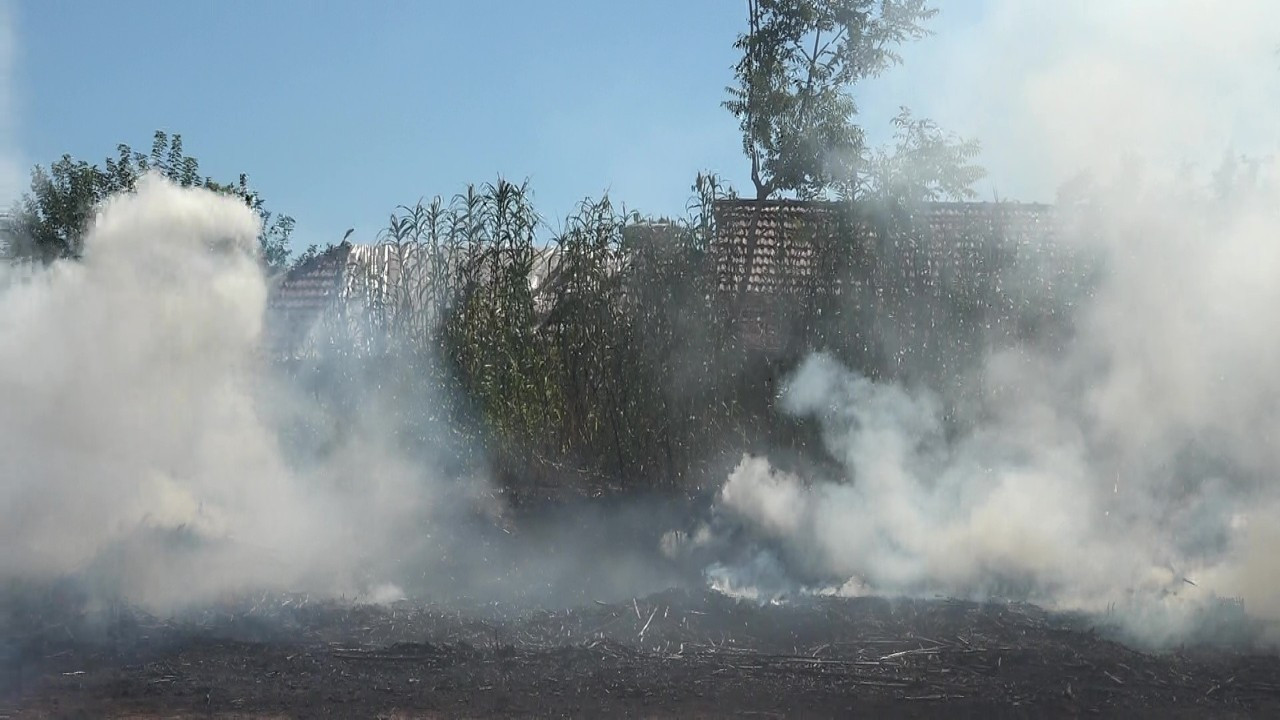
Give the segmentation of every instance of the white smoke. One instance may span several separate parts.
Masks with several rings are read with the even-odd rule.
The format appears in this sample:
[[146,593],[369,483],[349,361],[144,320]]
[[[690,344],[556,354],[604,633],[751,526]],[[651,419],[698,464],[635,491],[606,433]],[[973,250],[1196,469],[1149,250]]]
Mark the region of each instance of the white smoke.
[[824,355],[813,355],[795,371],[780,399],[782,410],[820,422],[825,447],[845,470],[842,482],[814,482],[774,469],[764,458],[745,458],[721,490],[717,506],[788,556],[799,574],[878,593],[1025,597],[1054,607],[1096,611],[1122,606],[1133,631],[1153,643],[1184,636],[1208,599],[1237,596],[1254,615],[1280,620],[1280,547],[1268,520],[1280,506],[1276,436],[1280,426],[1280,339],[1268,322],[1280,301],[1280,199],[1271,183],[1241,185],[1224,198],[1112,193],[1103,208],[1105,278],[1074,318],[1074,338],[1064,353],[1028,346],[994,348],[984,364],[982,420],[951,436],[944,424],[943,402],[929,391],[873,382]]
[[[1123,607],[1130,630],[1155,643],[1184,636],[1206,601],[1239,597],[1256,616],[1280,620],[1280,538],[1269,520],[1280,507],[1280,337],[1270,323],[1280,302],[1280,199],[1275,152],[1280,146],[1280,103],[1276,103],[1280,8],[1269,2],[1213,3],[1040,3],[1041,15],[1024,3],[996,2],[981,26],[945,45],[958,53],[951,74],[987,68],[998,82],[950,84],[962,89],[989,88],[961,106],[985,105],[963,130],[999,122],[1003,131],[985,134],[990,154],[1026,186],[1049,177],[1060,183],[1083,171],[1092,176],[1089,232],[1062,236],[1101,259],[1102,276],[1093,294],[1072,310],[1072,340],[1064,353],[1028,345],[992,347],[979,373],[986,395],[978,420],[952,435],[944,424],[943,400],[930,390],[875,383],[819,354],[796,369],[779,401],[785,411],[820,422],[825,446],[845,471],[840,481],[823,481],[779,472],[765,458],[746,458],[721,489],[717,511],[742,523],[789,563],[793,577],[830,587],[846,584],[858,592],[1026,597],[1053,607],[1092,610]],[[1220,163],[1223,156],[1246,151],[1257,161]],[[1216,176],[1202,170],[1210,160],[1222,165]],[[717,565],[711,573],[722,584],[725,568]]]
[[268,288],[257,255],[258,217],[239,200],[200,189],[184,189],[148,175],[133,193],[109,199],[86,234],[83,261],[58,263],[28,278],[0,283],[0,496],[0,577],[57,577],[71,572],[98,579],[113,595],[161,608],[252,587],[355,593],[386,578],[364,576],[407,546],[402,533],[420,528],[443,494],[429,472],[398,454],[375,408],[349,420],[349,429],[317,467],[291,467],[280,448],[278,419],[315,412],[306,399],[272,384],[258,352]]
[[1202,169],[1216,166],[1225,151],[1274,153],[1280,105],[1280,6],[1268,0],[1240,0],[1226,3],[1209,0],[1110,0],[1106,2],[1057,2],[1053,0],[989,0],[964,6],[941,3],[936,36],[905,50],[906,62],[870,89],[887,108],[904,104],[948,129],[982,142],[992,190],[1006,198],[1050,201],[1061,183],[1081,172],[1112,172],[1135,158],[1168,170],[1189,163]]

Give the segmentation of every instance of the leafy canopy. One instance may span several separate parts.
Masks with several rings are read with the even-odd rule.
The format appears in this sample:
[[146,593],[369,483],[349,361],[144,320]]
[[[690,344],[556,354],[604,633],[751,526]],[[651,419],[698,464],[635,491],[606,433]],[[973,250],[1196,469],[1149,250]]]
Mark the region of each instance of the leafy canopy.
[[0,226],[5,254],[11,259],[30,260],[46,263],[63,258],[79,258],[83,250],[83,236],[99,205],[114,193],[135,191],[137,181],[148,171],[155,171],[183,187],[200,187],[239,197],[263,219],[263,231],[259,238],[264,262],[273,270],[286,267],[290,254],[289,243],[295,220],[288,215],[275,215],[267,209],[260,194],[248,186],[247,175],[241,174],[236,182],[221,183],[200,175],[198,159],[185,154],[180,135],[156,131],[150,155],[137,152],[124,144],[118,145],[116,157],[105,159],[102,167],[66,155],[46,168],[37,165],[33,170],[30,189],[18,204],[8,222]]
[[929,34],[922,24],[937,13],[921,0],[748,0],[748,31],[740,36],[735,45],[743,54],[736,68],[737,85],[728,88],[729,97],[723,104],[740,120],[744,150],[751,162],[751,176],[760,200],[779,192],[793,192],[804,199],[820,195],[838,181],[858,173],[865,147],[862,129],[853,122],[858,109],[848,89],[859,81],[875,76],[900,61],[895,47]]

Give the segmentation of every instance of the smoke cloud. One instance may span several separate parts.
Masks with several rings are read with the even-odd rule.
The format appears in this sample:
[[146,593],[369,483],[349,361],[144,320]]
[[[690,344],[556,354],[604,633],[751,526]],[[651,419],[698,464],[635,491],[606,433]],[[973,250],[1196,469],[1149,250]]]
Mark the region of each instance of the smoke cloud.
[[84,258],[0,283],[0,512],[0,576],[29,578],[84,577],[109,596],[163,608],[248,589],[279,589],[363,593],[384,582],[393,562],[416,550],[423,523],[470,503],[482,488],[446,485],[396,447],[376,393],[342,424],[342,432],[313,464],[289,462],[280,431],[288,423],[322,424],[327,419],[309,398],[272,378],[259,351],[268,287],[256,254],[260,219],[238,199],[176,186],[148,175],[134,193],[109,199],[86,234]]
[[[993,179],[1041,196],[1070,179],[1088,222],[1063,227],[1060,240],[1099,260],[1100,274],[1085,298],[1070,297],[1070,341],[1065,350],[1034,344],[993,344],[962,382],[931,387],[874,382],[821,353],[809,357],[789,377],[778,404],[786,413],[818,423],[838,477],[797,476],[762,457],[745,457],[716,495],[712,521],[662,542],[669,557],[691,548],[713,548],[723,556],[705,572],[715,587],[767,598],[794,591],[1027,598],[1058,609],[1118,610],[1133,632],[1154,643],[1186,637],[1213,599],[1238,598],[1258,616],[1280,619],[1280,534],[1269,520],[1280,507],[1275,471],[1280,457],[1280,338],[1269,326],[1280,299],[1280,191],[1276,186],[1278,9],[1272,2],[1033,3],[996,0],[977,23],[929,45],[945,62],[916,111],[984,142]],[[84,577],[101,595],[168,609],[252,588],[358,594],[381,601],[450,584],[490,597],[538,588],[562,601],[565,588],[596,587],[604,600],[672,581],[640,543],[674,509],[660,504],[552,513],[515,543],[493,544],[491,522],[468,523],[483,512],[487,486],[475,477],[447,478],[430,436],[410,450],[398,440],[401,409],[430,409],[438,397],[392,383],[356,384],[354,408],[339,416],[272,372],[260,352],[268,286],[256,256],[259,219],[238,200],[145,177],[135,193],[110,199],[87,234],[84,259],[18,277],[14,268],[0,274],[0,578]],[[0,201],[10,88],[9,6],[0,4]],[[958,429],[947,416],[957,384],[982,388]],[[316,447],[296,447],[291,428],[333,427]]]
[[1217,166],[1226,151],[1274,153],[1280,101],[1280,7],[1264,0],[1217,3],[1207,0],[1117,0],[1099,3],[1063,3],[1050,0],[992,0],[962,6],[942,3],[934,37],[904,50],[905,63],[867,90],[888,109],[903,104],[960,135],[981,140],[989,176],[982,194],[1027,201],[1051,201],[1061,184],[1081,172],[1111,173],[1136,158],[1167,171],[1190,163],[1203,171]]
[[1277,186],[1279,9],[1272,3],[1041,3],[996,2],[979,24],[945,41],[952,75],[987,75],[985,82],[942,82],[972,96],[944,112],[926,109],[961,130],[980,128],[996,170],[1025,188],[1073,180],[1059,241],[1099,261],[1086,298],[1069,298],[1070,340],[1064,350],[1025,342],[991,344],[974,375],[982,400],[958,430],[945,422],[950,389],[876,383],[823,354],[812,355],[791,375],[778,403],[784,412],[819,423],[825,449],[843,468],[837,480],[789,475],[762,457],[746,457],[719,491],[716,520],[701,531],[702,545],[729,521],[746,528],[757,553],[709,569],[712,583],[759,593],[762,556],[775,593],[805,587],[829,592],[1017,597],[1064,609],[1113,611],[1136,638],[1157,644],[1187,638],[1219,599],[1240,599],[1254,616],[1280,621],[1280,541],[1271,519],[1280,507],[1276,439],[1280,421],[1280,338],[1270,326],[1280,299],[1280,190]]
[[4,266],[0,278],[0,470],[0,582],[69,583],[96,603],[124,602],[167,613],[269,590],[387,602],[410,596],[471,607],[478,601],[534,606],[630,598],[680,582],[677,571],[660,559],[656,541],[665,525],[654,520],[682,512],[673,501],[630,499],[625,505],[589,502],[544,510],[515,526],[504,515],[509,512],[451,423],[442,384],[422,381],[432,360],[419,354],[360,358],[338,346],[309,365],[288,369],[267,355],[264,329],[269,285],[258,256],[259,217],[236,198],[176,185],[148,174],[134,192],[113,197],[101,207],[86,235],[83,258],[39,269]]

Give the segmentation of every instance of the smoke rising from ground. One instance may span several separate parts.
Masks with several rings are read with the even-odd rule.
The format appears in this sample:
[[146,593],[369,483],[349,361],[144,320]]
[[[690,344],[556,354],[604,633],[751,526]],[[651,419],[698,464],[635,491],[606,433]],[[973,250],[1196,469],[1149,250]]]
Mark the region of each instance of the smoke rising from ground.
[[[1059,239],[1100,260],[1101,275],[1089,295],[1070,308],[1072,340],[1063,351],[1029,343],[991,346],[978,371],[984,400],[974,420],[952,434],[944,423],[944,389],[877,384],[821,354],[810,357],[793,374],[779,400],[783,411],[819,422],[825,447],[844,470],[835,481],[781,473],[764,458],[746,457],[720,491],[717,512],[748,527],[762,551],[745,563],[713,566],[712,582],[758,589],[762,555],[775,591],[805,584],[853,592],[1019,597],[1066,609],[1116,610],[1133,635],[1155,644],[1185,638],[1214,598],[1238,598],[1256,616],[1280,621],[1280,546],[1271,521],[1280,505],[1276,436],[1280,429],[1280,338],[1271,326],[1280,300],[1280,190],[1275,159],[1280,121],[1276,54],[1280,12],[1272,3],[1054,4],[1038,17],[1022,3],[995,3],[980,36],[951,39],[958,68],[987,67],[1004,79],[966,102],[1003,110],[1004,136],[983,138],[1000,164],[1015,159],[1025,176],[1077,181],[1066,196],[1081,202],[1060,209],[1071,222]],[[1041,46],[1040,26],[1060,28]]]
[[[945,399],[929,389],[873,382],[819,353],[796,369],[779,400],[783,411],[819,422],[825,448],[845,471],[837,482],[802,478],[774,469],[765,458],[745,458],[720,491],[717,509],[751,528],[763,547],[784,559],[774,589],[790,589],[798,582],[862,593],[1017,597],[1056,607],[1094,611],[1114,609],[1140,639],[1157,643],[1186,637],[1209,600],[1238,597],[1255,616],[1280,621],[1280,563],[1272,519],[1280,504],[1275,437],[1280,428],[1280,341],[1269,322],[1280,301],[1280,201],[1271,181],[1238,186],[1225,196],[1173,194],[1169,185],[1101,200],[1104,278],[1073,318],[1074,337],[1064,353],[1027,344],[992,348],[980,371],[984,400],[979,419],[950,434],[944,420]],[[752,588],[759,570],[756,566],[715,569],[713,579]]]
[[287,463],[278,431],[284,420],[323,420],[305,397],[273,382],[258,351],[268,287],[256,254],[260,219],[238,199],[176,186],[149,175],[134,193],[113,198],[102,208],[86,237],[84,257],[0,285],[0,477],[0,576],[36,578],[79,574],[111,596],[164,608],[250,588],[362,593],[383,579],[387,561],[417,547],[403,535],[450,506],[443,485],[390,444],[391,433],[373,409],[345,422],[343,435],[332,441],[321,465]]
[[386,602],[410,595],[448,602],[504,601],[528,606],[614,600],[667,587],[677,580],[657,562],[658,516],[673,513],[672,502],[630,499],[626,508],[573,503],[504,529],[503,508],[479,467],[458,461],[438,384],[423,381],[422,356],[356,357],[348,352],[323,353],[316,366],[290,372],[266,356],[263,337],[269,285],[256,252],[260,218],[240,200],[146,176],[135,192],[113,197],[101,208],[85,239],[84,258],[40,269],[5,267],[0,283],[0,484],[0,582],[70,582],[93,601],[133,603],[165,613],[261,591],[285,591]]
[[[995,179],[1015,187],[1050,188],[1090,170],[1095,182],[1074,185],[1087,221],[1061,238],[1102,259],[1103,274],[1090,295],[1071,308],[1073,340],[1064,352],[1032,344],[993,346],[974,373],[984,399],[958,431],[944,422],[949,389],[875,383],[823,355],[812,356],[788,379],[782,409],[821,423],[826,449],[842,469],[838,478],[789,475],[761,457],[746,458],[721,489],[714,512],[745,529],[749,548],[707,571],[717,586],[769,595],[803,586],[848,593],[1024,597],[1057,607],[1101,610],[1118,606],[1134,631],[1155,642],[1184,637],[1205,600],[1239,596],[1253,613],[1280,619],[1280,534],[1268,522],[1280,505],[1275,474],[1280,413],[1280,339],[1269,326],[1280,299],[1280,197],[1275,186],[1277,8],[1271,3],[1018,3],[992,2],[986,22],[946,40],[945,75],[927,86],[939,99],[912,105],[946,127],[984,140]],[[667,581],[646,556],[596,542],[612,526],[653,527],[657,513],[639,503],[621,511],[567,512],[529,530],[518,551],[497,549],[466,523],[484,492],[483,483],[438,478],[431,445],[411,454],[398,442],[394,408],[433,402],[355,387],[363,399],[319,449],[292,455],[282,429],[334,419],[295,387],[276,382],[259,355],[267,286],[254,253],[259,221],[240,201],[147,178],[135,194],[110,200],[86,239],[85,258],[24,277],[0,280],[0,577],[86,577],[107,595],[166,609],[247,589],[313,590],[381,598],[450,584],[491,597],[542,586],[548,598],[585,583],[582,567],[593,565],[600,599]],[[663,550],[739,542],[713,522]],[[1261,160],[1211,178],[1205,164],[1242,151]],[[5,85],[4,6],[0,5],[0,93]],[[914,56],[908,71],[931,72]]]

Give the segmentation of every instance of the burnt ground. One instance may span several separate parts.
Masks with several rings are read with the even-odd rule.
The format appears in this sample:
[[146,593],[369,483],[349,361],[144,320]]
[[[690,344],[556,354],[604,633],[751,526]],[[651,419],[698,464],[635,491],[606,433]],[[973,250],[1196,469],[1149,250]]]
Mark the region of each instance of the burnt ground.
[[272,596],[167,621],[117,607],[96,620],[36,620],[7,626],[0,717],[320,717],[577,716],[712,717],[741,714],[762,716],[1029,717],[1094,715],[1132,717],[1280,717],[1280,657],[1193,648],[1148,654],[1107,639],[1079,618],[1056,616],[1030,605],[933,600],[812,598],[785,605],[761,605],[709,592],[671,591],[614,604],[592,603],[579,609],[518,614],[496,605],[479,605],[464,613],[411,602],[376,606]]

